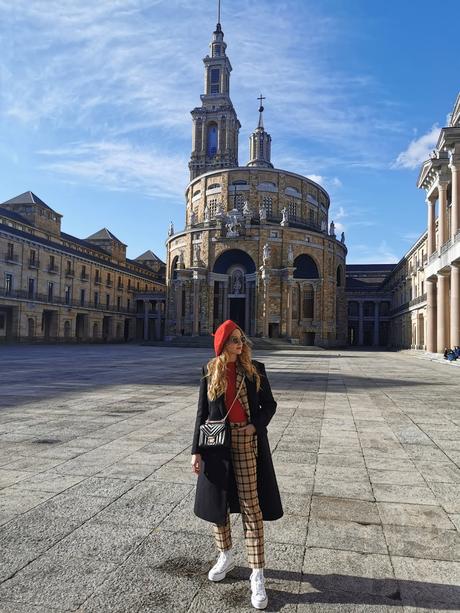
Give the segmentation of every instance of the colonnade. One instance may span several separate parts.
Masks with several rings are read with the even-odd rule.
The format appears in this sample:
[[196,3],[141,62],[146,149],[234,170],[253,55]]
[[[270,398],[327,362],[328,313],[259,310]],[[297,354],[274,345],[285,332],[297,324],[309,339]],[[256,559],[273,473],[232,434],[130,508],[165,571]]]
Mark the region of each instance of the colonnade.
[[445,348],[460,346],[460,263],[452,263],[449,267],[432,276],[426,281],[427,289],[427,350],[431,352],[443,352]]

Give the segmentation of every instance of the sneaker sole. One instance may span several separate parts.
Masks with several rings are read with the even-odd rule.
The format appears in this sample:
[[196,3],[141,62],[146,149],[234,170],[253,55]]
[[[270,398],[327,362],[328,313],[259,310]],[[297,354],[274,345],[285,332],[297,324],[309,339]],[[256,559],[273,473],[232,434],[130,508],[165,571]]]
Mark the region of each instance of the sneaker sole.
[[260,610],[264,609],[267,607],[268,603],[268,598],[264,599],[266,600],[255,602],[252,598],[251,600],[252,606],[257,609]]
[[225,570],[227,571],[211,576],[208,572],[208,578],[209,580],[214,582],[218,582],[226,578],[227,573],[231,571],[234,567],[236,565],[232,564]]

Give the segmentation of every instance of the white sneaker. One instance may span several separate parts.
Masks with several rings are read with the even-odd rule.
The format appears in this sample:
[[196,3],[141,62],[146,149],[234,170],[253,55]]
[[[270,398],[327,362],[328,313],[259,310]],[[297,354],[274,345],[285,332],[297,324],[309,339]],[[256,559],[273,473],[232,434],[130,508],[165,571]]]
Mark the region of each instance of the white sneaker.
[[253,569],[250,578],[252,594],[251,599],[252,606],[257,609],[266,609],[268,602],[268,598],[265,590],[264,581],[263,569]]
[[216,582],[223,580],[228,572],[234,568],[233,552],[231,549],[220,553],[219,557],[215,565],[211,569],[208,574],[208,580]]

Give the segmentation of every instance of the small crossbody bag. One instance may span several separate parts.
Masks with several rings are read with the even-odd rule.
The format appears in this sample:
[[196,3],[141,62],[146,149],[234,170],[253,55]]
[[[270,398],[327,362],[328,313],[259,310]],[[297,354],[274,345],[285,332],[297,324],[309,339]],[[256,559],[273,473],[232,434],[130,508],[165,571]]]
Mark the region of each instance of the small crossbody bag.
[[235,397],[224,418],[220,420],[206,420],[206,422],[200,426],[199,441],[199,447],[206,449],[227,448],[231,446],[230,433],[227,418],[241,391],[244,381],[244,377],[243,377]]

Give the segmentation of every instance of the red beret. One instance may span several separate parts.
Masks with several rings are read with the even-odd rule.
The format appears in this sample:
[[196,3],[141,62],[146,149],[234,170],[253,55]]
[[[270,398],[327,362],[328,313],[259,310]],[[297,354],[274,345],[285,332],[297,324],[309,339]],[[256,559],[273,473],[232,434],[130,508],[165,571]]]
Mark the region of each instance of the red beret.
[[217,357],[222,353],[224,346],[230,335],[234,330],[240,328],[237,324],[231,320],[227,320],[219,326],[214,334],[214,348]]

